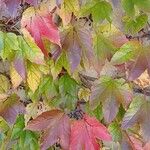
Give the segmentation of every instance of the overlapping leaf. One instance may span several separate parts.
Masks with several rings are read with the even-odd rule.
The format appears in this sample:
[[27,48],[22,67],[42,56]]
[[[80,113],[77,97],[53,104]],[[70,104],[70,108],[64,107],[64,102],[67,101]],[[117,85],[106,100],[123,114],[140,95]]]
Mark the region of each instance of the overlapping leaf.
[[79,1],[77,0],[64,0],[62,4],[61,3],[61,8],[59,14],[62,19],[64,25],[68,25],[66,24],[70,23],[72,15],[73,12],[75,16],[76,14],[77,16],[77,14],[79,10]]
[[59,32],[57,27],[54,23],[53,20],[53,16],[49,13],[47,8],[42,8],[41,10],[37,9],[36,10],[32,7],[29,7],[24,13],[21,21],[22,27],[22,28],[26,28],[34,39],[36,43],[42,51],[46,57],[47,55],[48,57],[48,51],[45,47],[43,42],[43,38],[45,38],[51,42],[52,42],[59,45],[60,47],[60,41]]
[[19,102],[19,98],[15,95],[10,96],[7,100],[4,100],[6,101],[0,103],[1,106],[0,111],[0,116],[1,116],[11,125],[14,123],[18,114],[22,114],[25,113],[25,108],[23,104]]
[[12,144],[11,147],[15,149],[28,149],[35,150],[33,149],[39,150],[38,138],[37,134],[32,132],[33,131],[25,130],[24,131],[25,125],[25,121],[23,115],[19,115],[17,118],[17,119],[13,127],[11,135],[11,140],[16,142],[16,144]]
[[133,35],[137,33],[146,25],[148,20],[148,16],[146,14],[142,14],[138,16],[134,19],[134,20],[130,18],[125,19],[125,29],[128,34],[133,34]]
[[98,103],[102,102],[103,104],[103,109],[104,117],[107,122],[111,122],[116,116],[117,112],[118,114],[118,109],[121,102],[125,108],[129,103],[130,102],[132,97],[132,93],[129,87],[125,82],[123,79],[114,79],[110,77],[106,76],[102,76],[104,77],[101,77],[96,85],[92,87],[92,92],[90,102],[90,104],[93,110],[94,109],[100,104]]
[[131,103],[129,108],[125,114],[125,115],[122,122],[122,128],[125,129],[132,127],[134,124],[139,122],[140,126],[141,126],[142,134],[144,138],[146,141],[150,140],[150,133],[148,132],[150,129],[149,130],[150,124],[150,120],[149,122],[150,118],[149,115],[148,115],[150,111],[150,105],[149,98],[144,99],[143,96],[138,96],[134,98],[134,99]]
[[89,3],[88,3],[82,8],[81,13],[83,15],[87,15],[92,14],[93,19],[96,23],[97,22],[101,21],[105,19],[109,21],[111,21],[111,17],[112,9],[111,5],[106,1],[93,1]]
[[85,115],[83,119],[78,121],[74,121],[74,122],[71,127],[71,138],[69,150],[85,149],[86,150],[99,150],[100,148],[100,146],[97,140],[100,140],[111,141],[111,137],[106,127],[97,120],[95,118]]
[[39,86],[42,75],[40,70],[37,65],[29,63],[28,62],[27,71],[27,82],[30,89],[34,92],[35,92],[35,91],[38,87]]
[[[10,0],[2,0],[6,5],[8,10],[10,14],[10,16],[15,17],[17,16],[17,12],[20,8],[21,3],[22,5],[22,0],[12,0],[14,1]],[[23,2],[27,2],[29,4],[36,6],[38,4],[38,0],[26,0]]]
[[60,100],[63,106],[64,106],[68,108],[74,108],[76,103],[78,99],[78,94],[79,86],[77,82],[72,78],[68,75],[65,75],[61,77],[59,81],[59,86]]
[[8,94],[7,93],[10,87],[10,84],[8,79],[6,79],[8,78],[3,75],[0,75],[0,86],[1,84],[0,89],[0,100],[3,100],[7,98],[8,96]]
[[113,56],[111,60],[112,63],[115,64],[115,65],[124,63],[131,60],[135,57],[136,50],[138,50],[140,45],[138,41],[130,41],[126,43],[121,47],[120,48]]
[[149,60],[150,54],[150,48],[149,46],[145,47],[144,48],[141,44],[139,47],[139,50],[136,54],[136,59],[135,59],[133,64],[130,68],[129,75],[128,79],[131,80],[133,80],[137,78],[147,69],[149,74],[150,70],[150,64]]
[[52,110],[43,113],[36,118],[31,121],[26,128],[33,131],[44,131],[41,142],[41,150],[45,150],[54,144],[59,141],[63,149],[67,150],[69,147],[70,129],[69,119],[62,111],[58,110]]
[[62,47],[67,53],[69,59],[71,70],[71,72],[75,72],[74,71],[78,66],[79,65],[81,60],[84,60],[86,64],[87,63],[91,65],[93,65],[92,64],[94,60],[93,46],[92,39],[92,33],[88,24],[86,24],[85,20],[77,20],[76,22],[75,17],[72,21],[72,25],[67,29],[63,31],[63,35],[61,40],[62,46]]

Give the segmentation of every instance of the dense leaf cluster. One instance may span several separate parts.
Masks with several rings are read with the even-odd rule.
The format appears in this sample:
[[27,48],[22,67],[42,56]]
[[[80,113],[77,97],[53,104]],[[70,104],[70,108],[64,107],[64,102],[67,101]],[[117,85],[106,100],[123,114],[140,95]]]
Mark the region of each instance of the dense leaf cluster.
[[101,149],[142,150],[150,150],[150,114],[150,45],[150,0],[0,0],[0,149],[3,150],[51,150],[55,149],[72,150],[97,150]]

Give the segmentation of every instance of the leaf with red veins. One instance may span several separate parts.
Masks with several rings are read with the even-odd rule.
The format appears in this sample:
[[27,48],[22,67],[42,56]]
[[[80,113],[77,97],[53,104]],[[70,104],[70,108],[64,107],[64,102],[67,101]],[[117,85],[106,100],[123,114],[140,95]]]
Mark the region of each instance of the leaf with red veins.
[[24,114],[25,112],[25,108],[23,104],[19,102],[19,98],[15,95],[10,96],[7,100],[4,100],[6,101],[0,103],[1,107],[0,108],[0,116],[1,116],[11,125],[15,123],[16,118],[18,114]]
[[100,148],[100,144],[99,146],[98,140],[102,140],[111,141],[111,136],[108,132],[107,128],[97,120],[95,118],[85,115],[83,119],[81,120],[76,121],[72,124],[71,131],[71,138],[69,150],[78,150],[82,149],[89,150],[99,150]]
[[63,113],[62,111],[58,110],[52,110],[43,113],[36,118],[29,122],[29,123],[26,128],[27,129],[34,131],[44,131],[42,136],[41,143],[41,150],[45,150],[47,149],[51,146],[57,142],[59,142],[61,146],[64,150],[68,150],[69,145],[70,131],[70,125],[68,116]]
[[46,7],[44,11],[43,8],[40,10],[36,10],[32,7],[29,7],[23,14],[23,16],[21,21],[21,25],[24,29],[25,27],[34,39],[36,43],[41,50],[44,54],[46,56],[48,56],[48,51],[45,47],[43,42],[43,38],[45,38],[51,42],[56,44],[60,46],[61,48],[59,32],[57,27],[54,23],[53,20],[53,16],[48,11]]

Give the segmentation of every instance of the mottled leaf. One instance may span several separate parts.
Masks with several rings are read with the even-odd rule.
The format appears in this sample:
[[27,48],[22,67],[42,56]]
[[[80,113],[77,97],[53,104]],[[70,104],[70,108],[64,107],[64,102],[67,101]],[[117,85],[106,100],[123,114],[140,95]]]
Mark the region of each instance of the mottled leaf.
[[14,124],[15,121],[18,114],[21,114],[25,112],[25,109],[23,104],[19,102],[19,98],[15,95],[10,96],[7,100],[6,100],[3,102],[1,102],[0,115],[1,116],[11,125]]
[[70,127],[68,115],[67,117],[62,111],[58,110],[52,110],[43,113],[36,118],[29,122],[28,126],[25,128],[27,129],[35,131],[44,131],[41,142],[41,150],[45,150],[54,144],[59,140],[62,147],[62,148],[67,150],[69,147],[70,128]]
[[48,57],[48,50],[45,48],[42,37],[47,39],[51,42],[58,44],[60,47],[60,41],[59,32],[56,25],[54,23],[52,19],[52,15],[48,12],[47,8],[40,10],[38,9],[36,10],[32,7],[28,8],[23,14],[22,21],[21,19],[22,28],[26,28],[34,39],[36,43],[42,51],[46,57],[47,55]]
[[115,117],[118,111],[118,110],[117,106],[118,108],[121,102],[125,108],[129,103],[130,102],[132,97],[132,93],[129,87],[125,82],[123,79],[114,79],[110,77],[106,76],[104,76],[100,78],[98,82],[97,80],[95,84],[92,88],[92,92],[90,102],[91,108],[95,109],[100,102],[101,102],[105,105],[103,106],[104,118],[105,118],[107,122],[111,122]]

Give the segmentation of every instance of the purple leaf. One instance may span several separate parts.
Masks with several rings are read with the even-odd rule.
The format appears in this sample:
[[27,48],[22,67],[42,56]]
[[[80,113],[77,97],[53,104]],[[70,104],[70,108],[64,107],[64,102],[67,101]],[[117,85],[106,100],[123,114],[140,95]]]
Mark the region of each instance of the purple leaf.
[[23,79],[25,79],[26,75],[25,68],[25,66],[23,58],[21,58],[17,57],[14,61],[14,67],[18,73],[22,78]]
[[23,104],[19,102],[19,98],[15,95],[13,95],[9,97],[6,101],[2,102],[0,110],[0,116],[2,116],[8,123],[9,124],[11,125],[15,123],[16,118],[18,114],[22,114],[25,113],[25,108]]

